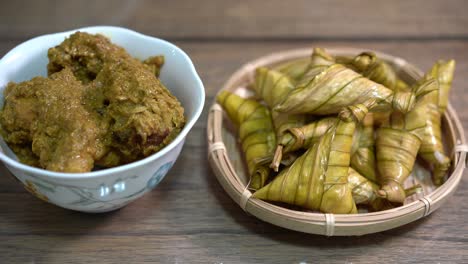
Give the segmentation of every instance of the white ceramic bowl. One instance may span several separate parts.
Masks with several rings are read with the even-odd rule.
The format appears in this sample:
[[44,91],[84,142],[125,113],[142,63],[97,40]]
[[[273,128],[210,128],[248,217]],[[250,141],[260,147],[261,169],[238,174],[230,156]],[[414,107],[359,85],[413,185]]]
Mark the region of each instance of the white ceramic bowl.
[[201,114],[205,100],[204,87],[189,57],[178,47],[166,41],[157,38],[151,37],[123,28],[103,26],[96,26],[37,37],[21,44],[5,55],[0,61],[0,104],[3,105],[3,91],[6,85],[10,81],[18,82],[28,80],[37,75],[46,76],[47,54],[48,49],[59,44],[68,36],[77,31],[102,34],[110,38],[112,42],[123,47],[133,56],[142,59],[147,57],[161,54],[165,55],[165,63],[162,69],[160,77],[163,83],[181,102],[184,108],[187,122],[180,134],[168,145],[158,152],[144,159],[122,166],[86,173],[63,173],[53,172],[33,167],[20,163],[17,158],[1,138],[0,141],[1,151],[0,158],[15,177],[19,179],[31,193],[44,200],[64,208],[86,212],[104,212],[117,209],[140,197],[152,189],[162,180],[176,160],[183,146],[185,138]]

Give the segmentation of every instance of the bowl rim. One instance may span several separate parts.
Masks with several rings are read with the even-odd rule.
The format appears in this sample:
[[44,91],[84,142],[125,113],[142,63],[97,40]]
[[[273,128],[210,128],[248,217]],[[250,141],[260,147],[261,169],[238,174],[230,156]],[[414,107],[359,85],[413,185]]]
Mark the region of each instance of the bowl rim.
[[73,180],[87,178],[94,178],[130,170],[145,165],[162,157],[179,145],[185,138],[189,132],[201,115],[205,101],[205,89],[200,77],[197,72],[191,59],[182,49],[168,41],[155,37],[143,34],[133,30],[121,27],[101,25],[103,26],[94,26],[84,27],[60,32],[41,35],[28,40],[16,46],[3,56],[0,60],[0,65],[4,62],[12,58],[23,48],[40,40],[46,39],[51,36],[62,35],[66,37],[78,31],[101,31],[105,33],[109,32],[113,34],[127,34],[130,36],[146,40],[157,41],[171,48],[177,53],[181,54],[182,58],[189,64],[190,74],[195,78],[195,85],[200,91],[200,102],[195,108],[193,116],[185,125],[179,134],[167,145],[157,152],[145,158],[127,164],[101,170],[82,173],[70,173],[50,171],[45,169],[39,168],[24,164],[9,157],[0,148],[0,160],[7,165],[28,173],[54,178]]

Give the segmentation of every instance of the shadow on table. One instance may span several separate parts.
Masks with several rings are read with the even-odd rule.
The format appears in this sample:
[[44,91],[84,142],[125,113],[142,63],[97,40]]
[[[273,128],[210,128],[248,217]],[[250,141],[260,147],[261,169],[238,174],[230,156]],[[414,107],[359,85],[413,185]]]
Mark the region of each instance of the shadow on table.
[[[247,231],[275,241],[302,247],[337,248],[344,247],[362,247],[368,245],[374,246],[384,242],[392,237],[401,236],[411,231],[428,220],[429,216],[419,220],[397,228],[377,233],[360,236],[336,237],[329,237],[304,233],[283,228],[263,221],[253,216],[246,213],[224,192],[220,192],[220,189],[223,190],[212,170],[207,177],[214,184],[210,184],[209,187],[224,210],[230,216],[239,224],[243,226]],[[226,202],[227,198],[231,202]]]
[[35,197],[31,196],[21,198],[25,204],[21,206],[21,212],[7,215],[15,217],[14,221],[16,226],[21,226],[23,230],[27,230],[29,235],[51,235],[55,234],[74,235],[80,236],[92,232],[100,226],[106,224],[119,210],[103,214],[82,213],[80,212],[61,208],[57,206],[40,201]]
[[[17,197],[15,206],[8,206],[4,214],[0,216],[0,222],[11,223],[14,228],[7,231],[13,235],[21,234],[23,235],[48,236],[53,236],[62,237],[64,241],[70,241],[89,234],[96,235],[115,235],[121,234],[126,235],[132,227],[123,227],[121,223],[135,224],[135,218],[138,213],[139,206],[132,206],[133,202],[121,208],[114,211],[103,213],[86,213],[65,209],[49,203],[40,200],[30,194],[20,187],[13,191]],[[157,193],[158,202],[155,202],[152,196],[147,194],[135,201],[147,200],[143,203],[146,208],[148,204],[157,209],[167,198],[168,192],[161,191]],[[20,186],[18,183],[12,182],[11,186]],[[5,183],[5,178],[1,183]],[[14,181],[9,178],[8,181]],[[162,181],[161,185],[165,184]]]

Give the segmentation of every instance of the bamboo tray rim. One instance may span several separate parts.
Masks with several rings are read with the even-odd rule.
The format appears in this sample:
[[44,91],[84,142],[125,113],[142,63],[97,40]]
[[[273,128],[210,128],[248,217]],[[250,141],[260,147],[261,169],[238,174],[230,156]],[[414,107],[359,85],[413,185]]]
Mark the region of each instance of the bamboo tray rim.
[[[305,212],[288,209],[251,197],[251,193],[240,179],[231,163],[222,137],[223,113],[221,106],[214,101],[209,112],[207,129],[208,143],[208,158],[218,180],[226,191],[236,203],[240,205],[243,210],[267,222],[298,231],[330,236],[337,235],[359,235],[383,231],[403,225],[428,215],[440,207],[449,195],[453,193],[462,178],[466,163],[468,148],[466,144],[463,128],[456,112],[450,104],[443,118],[446,122],[448,128],[443,134],[448,134],[453,141],[452,157],[454,161],[453,170],[445,183],[420,199],[396,208],[377,212],[355,214],[351,215],[329,214],[314,212]],[[221,90],[227,90],[238,87],[243,83],[252,83],[254,76],[254,70],[260,66],[270,66],[287,61],[308,57],[311,53],[312,48],[302,48],[273,53],[259,58],[245,64],[239,69],[226,81]],[[420,69],[400,58],[377,51],[373,51],[381,58],[389,62],[400,72],[404,72],[415,79],[422,77],[423,73]],[[326,48],[329,53],[336,55],[356,55],[365,49],[350,48]],[[364,227],[372,227],[368,231]]]

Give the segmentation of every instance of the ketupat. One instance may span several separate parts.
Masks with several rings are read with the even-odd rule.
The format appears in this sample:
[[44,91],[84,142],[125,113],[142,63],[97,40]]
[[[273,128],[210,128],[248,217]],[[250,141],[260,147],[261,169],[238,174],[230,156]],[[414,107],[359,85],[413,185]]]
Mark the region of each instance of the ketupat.
[[[412,167],[417,152],[423,156],[421,139],[426,135],[421,132],[430,126],[425,123],[428,119],[440,129],[440,118],[428,117],[420,112],[425,101],[434,96],[436,88],[432,80],[426,79],[411,90],[406,83],[398,79],[389,65],[379,60],[372,60],[375,55],[363,53],[359,55],[360,70],[356,65],[346,65],[376,82],[385,84],[395,90],[387,102],[375,97],[357,104],[349,104],[340,109],[334,109],[334,114],[339,113],[339,117],[330,117],[338,122],[351,121],[357,122],[362,121],[360,131],[356,131],[353,145],[350,152],[352,156],[349,167],[347,180],[356,204],[368,204],[372,211],[393,208],[398,203],[402,203],[406,197],[420,190],[420,185],[405,190],[401,185],[407,176],[404,167]],[[275,155],[287,153],[303,148],[308,149],[305,154],[299,157],[291,166],[287,167],[269,184],[255,193],[253,197],[298,205],[309,209],[330,212],[323,208],[311,208],[298,191],[308,187],[301,175],[311,176],[302,173],[308,170],[303,168],[319,154],[318,148],[314,150],[315,154],[309,152],[326,136],[320,137],[320,133],[315,133],[314,123],[299,127],[292,126],[284,129],[277,137],[278,145]],[[379,141],[380,150],[392,153],[387,155],[379,155],[384,164],[394,157],[397,161],[392,161],[394,166],[392,172],[403,171],[400,177],[381,177],[384,186],[381,188],[352,168],[364,169],[363,173],[369,175],[374,181],[377,177],[371,161],[366,163],[363,152],[370,153],[370,161],[374,156],[374,135],[371,116],[378,116],[382,113],[383,119],[375,121],[386,125],[378,131],[380,139],[385,134],[388,140]],[[322,56],[325,52],[319,49],[321,54],[314,57],[323,63],[313,66],[312,59],[308,66],[305,59],[286,63],[277,68],[278,72],[288,75],[291,83],[296,83],[311,82],[324,70],[335,66],[335,62],[341,62],[330,56]],[[445,67],[440,63],[432,69],[433,77],[437,79],[440,71],[442,82],[450,89],[450,83],[453,77],[453,61],[451,66],[444,65],[448,69],[452,68],[452,77],[441,69]],[[271,89],[264,100],[271,107],[279,102],[268,103],[268,97],[281,91],[273,85],[268,85]],[[377,109],[387,111],[367,114],[369,109],[383,102],[384,106]],[[394,151],[398,148],[410,149],[405,155]],[[436,162],[428,159],[429,163],[434,165],[434,174],[438,171]],[[440,138],[432,133],[432,142]],[[287,118],[292,112],[286,112],[281,116]],[[305,138],[304,133],[311,133],[311,138]],[[310,126],[310,131],[302,131],[306,126]],[[393,114],[391,121],[386,118],[389,114]],[[440,155],[433,152],[431,159]],[[283,182],[277,179],[290,179]],[[276,98],[282,98],[286,92]],[[361,138],[362,133],[368,135]],[[440,166],[442,172],[445,167]],[[435,120],[439,120],[438,126]],[[388,77],[386,71],[390,72]],[[400,143],[391,142],[393,140]],[[274,84],[282,83],[279,81]],[[295,184],[297,189],[293,188]]]
[[[350,167],[348,174],[348,186],[351,188],[354,201],[355,201],[356,205],[367,205],[368,209],[372,211],[378,211],[390,209],[395,207],[395,205],[385,199],[383,199],[377,195],[377,193],[380,187],[374,182],[369,180]],[[422,191],[422,188],[419,184],[404,190],[405,194],[407,197]]]
[[[365,127],[361,124],[356,132],[363,131],[362,136],[354,138],[352,154],[353,157],[352,162],[356,168],[374,181],[376,177],[374,170],[375,170],[374,153],[374,143],[373,136],[374,132],[372,124],[372,118],[367,111],[366,105],[362,104],[358,104],[347,108],[340,113],[340,117],[344,120],[360,122],[364,119],[364,123]],[[321,137],[327,130],[338,122],[339,117],[326,117],[301,127],[293,127],[286,130],[281,136],[277,138],[278,145],[275,152],[272,163],[270,167],[277,171],[280,163],[284,154],[290,153],[299,149],[307,149]]]
[[406,130],[383,127],[377,130],[376,150],[377,162],[377,167],[380,174],[380,183],[382,186],[378,192],[379,196],[392,202],[403,203],[406,197],[402,184],[410,174],[413,168],[417,153],[421,144],[420,139]]
[[[294,87],[290,79],[285,75],[280,72],[263,67],[256,68],[256,71],[254,89],[257,95],[263,99],[270,109],[271,109],[281,101]],[[279,138],[288,128],[301,126],[304,124],[306,119],[305,115],[290,115],[273,111],[272,112],[272,116],[277,138]]]
[[338,122],[338,117],[327,117],[310,123],[301,127],[295,127],[287,129],[277,140],[278,145],[276,149],[275,154],[271,166],[277,172],[282,159],[284,155],[300,149],[308,149],[324,135],[327,130]]
[[[389,119],[392,112],[390,111],[383,111],[376,110],[378,111],[372,111],[374,127],[379,127],[386,123]],[[410,87],[403,81],[399,79],[398,78],[395,86],[394,89],[396,91],[409,91]]]
[[[405,92],[411,90],[408,84],[398,77],[394,69],[387,63],[379,58],[372,52],[364,52],[354,57],[337,57],[337,61],[352,69],[373,81],[381,84],[394,91],[398,91]],[[373,113],[375,127],[379,127],[388,121],[391,111],[377,111]]]
[[[394,91],[398,91],[405,92],[410,90],[410,87],[404,81],[399,78],[393,68],[389,64],[384,61],[380,59],[372,52],[364,52],[360,54],[343,62],[347,66],[352,68],[352,69],[373,81],[383,85],[388,88]],[[391,111],[379,112],[378,111],[373,113],[374,119],[374,125],[378,127],[387,122],[390,116]]]
[[310,63],[310,58],[302,58],[304,59],[300,59],[280,64],[274,68],[273,69],[282,73],[289,77],[293,82],[296,82],[301,78],[308,68]]
[[375,161],[375,147],[374,132],[373,115],[372,113],[368,113],[363,120],[359,125],[357,129],[357,134],[354,139],[352,152],[351,159],[351,167],[353,168],[365,177],[373,182],[377,182],[376,168]]
[[[400,91],[405,92],[410,90],[410,87],[402,80],[397,76],[393,68],[389,64],[384,61],[380,59],[372,52],[364,52],[359,55],[353,58],[349,65],[352,65],[355,70],[371,80],[381,84],[394,91]],[[387,121],[390,117],[391,111],[384,112],[374,112],[374,126],[379,127]]]
[[[421,144],[421,139],[416,132],[426,126],[426,119],[417,117],[413,118],[414,114],[420,109],[416,106],[413,110],[405,114],[396,111],[392,113],[389,123],[385,125],[377,130],[376,148],[377,166],[380,176],[379,181],[381,188],[377,193],[380,197],[385,198],[391,202],[399,203],[403,203],[406,197],[402,184],[410,174],[413,168],[415,160]],[[429,78],[422,81],[414,87],[414,91],[418,98],[416,105],[420,104],[424,99],[424,97],[438,89],[437,83],[433,78]]]
[[441,119],[441,111],[445,109],[446,103],[440,103],[445,99],[439,95],[442,90],[449,91],[451,81],[453,78],[454,60],[446,62],[439,61],[433,66],[426,78],[432,77],[436,79],[438,84],[438,89],[424,96],[423,100],[417,103],[413,111],[410,112],[407,118],[409,120],[414,120],[421,119],[425,120],[425,127],[414,130],[414,134],[421,139],[421,145],[418,155],[425,161],[433,167],[432,176],[435,185],[441,185],[449,169],[451,160],[445,152],[442,142]]
[[299,114],[303,113],[319,115],[337,114],[342,108],[366,102],[373,100],[380,104],[386,105],[389,110],[390,106],[400,111],[406,112],[410,110],[414,103],[414,95],[410,93],[398,92],[395,93],[391,90],[381,85],[371,81],[359,74],[339,64],[334,64],[318,74],[309,82],[302,82],[295,87],[281,103],[274,107],[275,111],[293,114]]
[[276,139],[273,124],[271,118],[271,114],[267,107],[254,100],[243,98],[227,91],[221,91],[217,97],[217,101],[225,110],[230,118],[239,128],[239,137],[242,144],[242,147],[251,180],[250,187],[255,190],[261,188],[265,183],[270,173],[269,164],[271,161],[276,144]]
[[435,64],[431,70],[430,75],[437,79],[440,87],[439,92],[439,110],[442,115],[444,114],[448,105],[449,98],[449,94],[451,87],[452,82],[455,69],[455,60],[444,61],[440,60]]
[[264,187],[253,194],[253,197],[265,200],[288,203],[312,210],[317,210],[326,213],[346,214],[353,213],[357,213],[356,205],[352,196],[351,189],[348,185],[348,173],[352,140],[356,126],[355,122],[350,122],[340,121],[337,125],[329,129],[321,138],[321,139],[310,148],[289,167],[281,171],[279,175],[271,182]]
[[407,84],[399,78],[393,68],[389,64],[382,60],[377,57],[375,53],[371,52],[364,52],[342,63],[361,74],[365,77],[375,82],[379,83],[392,90],[407,91],[409,88]]
[[255,70],[255,83],[253,87],[257,95],[259,95],[266,103],[270,107],[274,106],[280,102],[294,87],[292,83],[288,77],[280,72],[263,67],[260,67]]
[[[253,87],[257,95],[262,98],[270,109],[271,109],[293,89],[293,85],[289,77],[280,72],[263,67],[256,68],[255,81]],[[297,115],[291,115],[284,113],[280,113],[276,111],[272,110],[271,113],[274,127],[277,139],[281,137],[287,129],[302,126],[306,120],[306,116],[301,114]],[[282,163],[287,165],[296,158],[292,155],[289,155]]]
[[[257,69],[256,84],[256,90],[261,96],[266,102],[272,110],[273,118],[277,133],[277,139],[283,135],[287,129],[301,126],[305,124],[306,120],[306,115],[300,114],[295,115],[288,113],[284,113],[274,110],[274,107],[281,103],[295,87],[289,77],[282,73],[271,70],[265,71],[260,68]],[[324,67],[334,64],[334,58],[327,53],[322,49],[316,48],[312,54],[305,70],[301,75],[301,80],[308,77],[303,75],[316,71],[320,71]],[[258,76],[263,72],[264,79],[261,86],[258,81],[257,83]],[[270,84],[274,82],[274,86]]]
[[408,84],[398,77],[395,71],[388,63],[381,59],[377,57],[375,53],[367,51],[353,57],[351,56],[336,56],[336,62],[344,65],[361,74],[365,77],[373,81],[381,84],[392,90],[407,91],[411,89]]
[[[256,70],[255,83],[254,88],[257,94],[265,101],[268,106],[272,109],[286,97],[294,88],[293,84],[300,75],[301,79],[305,73],[310,72],[318,68],[325,67],[333,63],[333,58],[320,49],[316,49],[316,52],[313,53],[310,59],[304,60],[299,60],[300,64],[293,63],[287,64],[281,68],[292,75],[290,71],[294,71],[293,76],[294,79],[289,78],[286,74],[275,70],[270,70],[264,67],[261,67]],[[300,127],[306,124],[307,116],[303,114],[295,114],[283,113],[273,110],[272,111],[273,122],[275,127],[277,139],[281,138],[286,133],[288,129]],[[277,172],[280,161],[285,165],[289,165],[294,161],[297,156],[292,153],[283,153],[287,154],[283,160],[281,149],[277,149],[275,156],[280,156],[277,163],[276,167],[272,166]]]
[[289,77],[296,85],[296,83],[305,79],[312,78],[319,72],[331,65],[336,63],[335,58],[329,54],[322,48],[314,48],[310,58],[305,59],[301,59],[290,62],[284,63],[280,65],[275,68],[276,69]]
[[378,128],[387,123],[388,123],[390,116],[392,112],[390,111],[380,112],[382,111],[374,111],[372,112],[373,118],[374,127]]
[[333,56],[328,55],[323,49],[314,49],[314,53],[312,56],[312,61],[317,61],[314,67],[310,67],[301,80],[282,102],[277,105],[274,110],[281,112],[292,114],[306,113],[319,115],[336,114],[343,108],[362,103],[365,105],[369,101],[376,101],[369,105],[368,108],[374,107],[376,103],[385,107],[388,111],[392,108],[402,112],[408,112],[412,107],[416,98],[411,92],[394,91],[368,79],[356,72],[340,64],[334,64]]
[[350,166],[348,173],[348,185],[351,189],[352,195],[354,200],[357,205],[367,205],[371,211],[378,211],[392,208],[393,207],[388,200],[378,197],[376,193],[379,189],[379,186],[375,183],[369,180],[365,177],[360,174]]
[[306,83],[312,80],[320,73],[332,65],[336,64],[335,58],[331,55],[321,48],[314,48],[311,55],[309,64],[306,70],[296,82],[294,87],[297,88],[297,85],[301,83]]
[[[307,149],[312,146],[313,143],[317,142],[320,138],[327,130],[338,122],[338,117],[326,117],[310,123],[304,126],[288,129],[281,137],[277,138],[277,146],[271,167],[277,172],[283,155],[300,149]],[[375,171],[375,155],[374,146],[375,148],[373,122],[372,115],[368,113],[356,130],[356,135],[353,139],[353,146],[351,154],[351,166],[372,181],[377,182],[377,177]]]
[[[274,108],[287,97],[290,92],[295,89],[295,87],[292,79],[285,74],[279,71],[269,69],[265,67],[260,67],[256,69],[254,88],[257,95],[259,95],[272,110],[273,122],[274,122],[277,138],[280,138],[287,129],[304,125],[306,120],[306,116],[302,114],[295,115],[290,113],[283,113],[275,110]],[[300,64],[287,64],[280,69],[290,73],[294,71],[293,78],[307,79],[309,77],[304,74],[313,74],[313,72],[320,72],[324,68],[326,68],[334,63],[334,58],[322,49],[316,48],[307,62],[307,66],[304,66],[304,62],[302,59]]]

